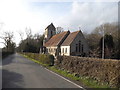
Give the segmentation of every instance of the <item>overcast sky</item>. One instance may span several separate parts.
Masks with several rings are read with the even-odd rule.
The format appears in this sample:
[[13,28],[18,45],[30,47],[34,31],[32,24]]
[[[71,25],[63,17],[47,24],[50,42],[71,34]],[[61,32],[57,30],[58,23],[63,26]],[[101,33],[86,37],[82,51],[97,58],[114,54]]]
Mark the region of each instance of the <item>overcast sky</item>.
[[[55,26],[55,27],[59,26],[64,28],[64,30],[68,30],[68,28],[71,32],[74,31],[79,30],[79,26],[83,32],[85,32],[90,33],[95,27],[107,22],[111,23],[112,22],[117,22],[118,18],[118,0],[109,0],[105,2],[102,2],[106,0],[73,0],[75,1],[69,0],[26,0],[0,0],[0,37],[4,31],[11,31],[15,33],[14,41],[18,43],[17,44],[19,43],[20,39],[18,32],[25,32],[25,28],[31,28],[31,29],[34,35],[36,33],[43,34],[45,28],[52,22]],[[3,47],[3,44],[0,43],[0,47]],[[1,38],[0,41],[1,42],[2,42]]]

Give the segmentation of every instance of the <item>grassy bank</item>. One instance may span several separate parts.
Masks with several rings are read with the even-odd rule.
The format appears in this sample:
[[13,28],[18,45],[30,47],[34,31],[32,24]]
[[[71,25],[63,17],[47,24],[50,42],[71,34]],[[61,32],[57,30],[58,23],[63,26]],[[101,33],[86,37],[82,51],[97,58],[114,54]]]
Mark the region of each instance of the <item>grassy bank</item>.
[[70,73],[69,71],[57,69],[55,66],[51,66],[53,67],[49,67],[49,69],[57,73],[70,79],[73,80],[81,82],[83,85],[89,88],[111,88],[105,83],[98,83],[97,81],[92,79],[88,77],[79,76],[78,77],[76,73]]
[[92,78],[80,76],[75,73],[70,73],[70,72],[65,70],[59,69],[58,68],[54,66],[50,66],[49,64],[44,64],[41,62],[37,60],[33,59],[28,56],[20,54],[23,56],[33,61],[34,62],[39,64],[45,67],[50,70],[55,72],[63,76],[75,81],[81,82],[81,83],[89,88],[109,88],[108,84],[104,83],[99,83],[95,80],[91,79]]

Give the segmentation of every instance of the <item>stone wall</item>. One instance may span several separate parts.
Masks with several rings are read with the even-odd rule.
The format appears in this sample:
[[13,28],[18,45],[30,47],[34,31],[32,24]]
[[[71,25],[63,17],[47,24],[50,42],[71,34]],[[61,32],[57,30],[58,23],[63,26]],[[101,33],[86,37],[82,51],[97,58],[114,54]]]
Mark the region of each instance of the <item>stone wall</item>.
[[[89,47],[87,42],[84,36],[81,31],[77,34],[77,35],[73,41],[70,46],[71,46],[70,49],[70,51],[71,55],[76,56],[76,55],[80,55],[85,53],[87,57],[88,54],[89,56]],[[79,47],[77,52],[76,51],[76,44],[78,44],[78,48],[79,46],[79,40],[80,42],[80,51],[79,53]],[[83,46],[83,52],[82,49],[82,44]]]
[[102,60],[104,59],[88,58],[84,57],[70,56],[59,56],[58,58],[57,56],[56,66],[59,68],[67,70],[72,73],[75,73],[80,75],[81,76],[86,76],[94,79],[100,82],[105,82],[109,84],[110,86],[115,87],[113,86],[118,87],[120,87],[120,61],[118,60],[106,59]]

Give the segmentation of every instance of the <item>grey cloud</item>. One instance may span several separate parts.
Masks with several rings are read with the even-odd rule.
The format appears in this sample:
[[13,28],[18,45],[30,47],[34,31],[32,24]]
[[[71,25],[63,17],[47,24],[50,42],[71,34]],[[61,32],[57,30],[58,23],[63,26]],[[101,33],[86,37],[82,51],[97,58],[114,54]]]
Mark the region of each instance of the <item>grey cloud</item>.
[[72,9],[70,13],[66,15],[61,17],[61,18],[56,21],[58,23],[64,28],[67,29],[69,26],[69,29],[75,31],[77,28],[77,31],[80,26],[82,30],[83,28],[83,31],[88,32],[88,33],[92,31],[96,26],[98,26],[103,23],[112,22],[117,22],[118,18],[117,10],[118,8],[117,3],[113,2],[105,2],[107,3],[99,2],[83,2],[85,3],[79,2],[73,2],[72,7]]

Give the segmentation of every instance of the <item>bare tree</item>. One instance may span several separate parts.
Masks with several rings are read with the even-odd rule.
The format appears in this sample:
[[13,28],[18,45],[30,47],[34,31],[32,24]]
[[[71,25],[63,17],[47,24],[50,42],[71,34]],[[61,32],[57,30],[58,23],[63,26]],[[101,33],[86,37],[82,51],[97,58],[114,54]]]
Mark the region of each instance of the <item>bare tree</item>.
[[18,33],[20,36],[21,40],[23,40],[24,34],[22,31],[19,31]]
[[15,49],[15,43],[13,41],[13,35],[14,37],[13,32],[4,32],[2,36],[0,36],[0,38],[4,40],[5,41],[0,43],[2,43],[6,46],[5,47],[4,49],[8,51],[14,51]]
[[32,33],[31,28],[26,28],[25,30],[27,37],[27,38],[31,38],[32,37]]
[[65,30],[61,27],[56,27],[56,34],[58,34],[64,31]]
[[[103,24],[97,27],[89,34],[85,34],[85,36],[88,42],[89,46],[91,50],[91,53],[94,54],[94,52],[97,56],[99,56],[102,57],[100,56],[101,55],[101,52],[100,50],[101,50],[99,44],[99,42],[103,36],[103,31],[105,35],[106,34],[107,34],[112,36],[113,38],[114,45],[114,49],[112,53],[114,54],[114,51],[115,53],[118,49],[118,25],[115,23],[107,23]],[[100,52],[100,55],[98,55],[96,54],[99,54]],[[112,44],[112,43],[113,42],[109,43]],[[104,40],[103,38],[102,40]],[[96,53],[97,52],[99,53]]]

